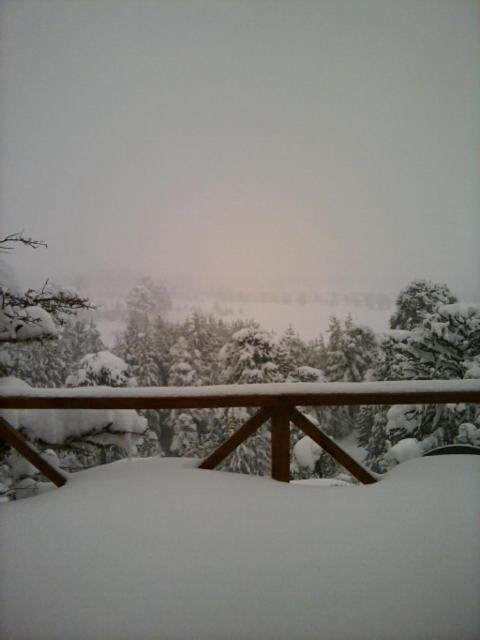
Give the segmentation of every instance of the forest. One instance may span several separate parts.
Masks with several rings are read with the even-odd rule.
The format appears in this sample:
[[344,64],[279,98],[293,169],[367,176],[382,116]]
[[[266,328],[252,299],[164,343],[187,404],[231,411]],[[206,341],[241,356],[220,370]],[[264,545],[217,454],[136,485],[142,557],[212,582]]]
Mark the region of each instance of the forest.
[[[343,319],[332,316],[326,334],[307,342],[302,340],[291,325],[282,336],[274,336],[253,320],[230,321],[195,311],[182,323],[169,322],[165,317],[170,304],[167,290],[153,278],[142,278],[126,296],[127,322],[112,351],[107,350],[89,310],[69,309],[55,335],[25,340],[3,340],[0,349],[0,385],[44,387],[121,386],[188,386],[290,382],[345,382],[480,378],[480,306],[459,302],[447,286],[420,279],[411,282],[399,293],[388,328],[376,335],[369,327],[356,324],[350,316]],[[141,456],[204,457],[230,435],[249,417],[246,407],[214,410],[126,411],[39,411],[5,412],[6,417],[53,462],[70,472],[128,457]],[[382,473],[403,460],[444,444],[459,443],[480,444],[480,409],[474,405],[417,406],[303,407],[308,416],[329,435],[341,442],[349,437],[372,470]],[[291,430],[292,478],[327,477],[353,481],[331,458],[307,438],[299,445],[300,434]],[[4,445],[0,452],[0,490],[4,501],[37,492],[41,479],[34,469]],[[269,429],[265,426],[228,457],[222,469],[257,475],[269,474]]]

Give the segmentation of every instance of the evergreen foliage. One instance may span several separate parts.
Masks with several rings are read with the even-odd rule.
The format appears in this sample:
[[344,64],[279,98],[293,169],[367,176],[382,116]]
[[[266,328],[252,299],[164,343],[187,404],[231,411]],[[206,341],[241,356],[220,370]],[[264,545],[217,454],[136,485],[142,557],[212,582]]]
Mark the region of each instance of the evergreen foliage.
[[390,328],[394,329],[411,330],[421,325],[424,320],[431,314],[435,312],[439,306],[456,302],[456,298],[445,284],[434,283],[430,280],[418,279],[413,281],[402,290],[396,300],[396,308],[394,313],[390,319]]

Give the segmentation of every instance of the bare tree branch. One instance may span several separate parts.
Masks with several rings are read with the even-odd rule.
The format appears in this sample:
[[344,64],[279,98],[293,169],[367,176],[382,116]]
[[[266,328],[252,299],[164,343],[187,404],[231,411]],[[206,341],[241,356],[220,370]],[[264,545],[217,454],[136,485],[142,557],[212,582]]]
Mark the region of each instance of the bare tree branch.
[[[91,310],[95,308],[88,299],[71,290],[52,287],[47,280],[40,290],[30,289],[23,293],[13,292],[0,283],[0,342],[7,342],[20,340],[41,339],[54,335],[53,325],[65,325],[68,316],[74,315],[78,310]],[[26,237],[23,231],[10,234],[0,239],[0,252],[10,252],[16,244],[22,244],[31,248],[47,247],[46,242]],[[38,308],[41,308],[50,319],[50,323],[44,324],[47,318],[38,316]],[[36,331],[25,331],[25,327],[37,327]]]
[[31,248],[36,249],[40,247],[46,247],[48,246],[46,242],[41,240],[35,240],[29,237],[24,237],[24,231],[22,231],[10,234],[0,239],[0,252],[7,252],[11,251],[16,243],[22,244]]

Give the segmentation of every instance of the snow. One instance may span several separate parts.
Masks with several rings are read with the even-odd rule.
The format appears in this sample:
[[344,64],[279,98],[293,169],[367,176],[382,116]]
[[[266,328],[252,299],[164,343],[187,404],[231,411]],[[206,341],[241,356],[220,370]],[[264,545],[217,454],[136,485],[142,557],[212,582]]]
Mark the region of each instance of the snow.
[[466,369],[464,376],[467,379],[480,379],[480,356],[477,357],[470,361],[465,363]]
[[[322,303],[310,302],[304,305],[295,303],[243,302],[224,302],[231,311],[226,317],[218,313],[219,308],[218,301],[207,294],[194,301],[183,300],[179,298],[173,297],[173,308],[167,314],[167,318],[174,322],[183,322],[193,311],[200,311],[207,315],[212,314],[227,320],[243,320],[254,318],[262,328],[268,331],[274,331],[277,336],[281,336],[291,324],[304,340],[311,340],[319,337],[327,331],[331,317],[345,318],[350,314],[356,324],[369,326],[376,331],[380,331],[387,325],[392,311],[390,307],[383,309],[369,308],[365,306],[356,307],[353,303],[348,303],[341,300],[342,294],[338,294],[338,302]],[[109,335],[102,332],[102,338]]]
[[[313,472],[316,464],[320,457],[323,450],[324,449],[308,436],[304,436],[293,446],[293,455],[300,467],[307,469]],[[361,463],[366,456],[366,450],[358,444],[356,435],[353,431],[344,438],[334,439],[337,445],[357,461]],[[312,415],[308,415],[309,419],[319,427],[318,422]]]
[[404,438],[391,447],[387,452],[387,456],[393,461],[398,463],[402,463],[412,458],[419,457],[423,454],[424,450],[422,446],[422,443],[415,438]]
[[480,447],[480,428],[475,425],[471,423],[464,423],[459,426],[457,441],[461,443],[470,443],[475,446]]
[[66,381],[67,386],[82,386],[91,384],[91,377],[99,379],[107,376],[112,386],[120,386],[125,384],[129,378],[127,374],[128,370],[128,365],[121,359],[108,351],[102,351],[85,355],[80,361],[78,365],[78,372],[68,377]]
[[351,640],[477,639],[480,626],[480,538],[480,460],[478,456],[452,455],[411,460],[393,469],[379,483],[369,486],[306,486],[280,483],[269,479],[196,469],[196,462],[177,459],[151,459],[122,461],[74,474],[63,488],[20,501],[0,505],[2,528],[0,543],[0,636],[12,640],[194,639]]
[[376,337],[379,344],[381,344],[386,341],[390,339],[398,342],[402,342],[407,340],[411,335],[411,331],[407,330],[394,329],[382,331],[376,334]]
[[308,366],[299,366],[298,369],[298,375],[300,379],[308,380],[318,382],[325,382],[324,372],[320,369]]
[[349,394],[355,395],[366,394],[382,394],[397,393],[401,394],[463,392],[480,394],[480,380],[476,379],[462,380],[419,380],[376,382],[340,382],[318,383],[283,383],[218,385],[197,387],[141,387],[115,388],[103,386],[56,389],[13,387],[0,387],[0,407],[3,397],[15,395],[19,397],[44,398],[54,397],[65,398],[173,398],[185,396],[198,398],[246,396],[318,395],[331,396]]
[[418,427],[418,421],[415,417],[421,409],[421,405],[404,405],[400,404],[391,406],[388,411],[386,417],[387,417],[386,432],[388,433],[396,429],[405,431],[408,433],[415,431]]
[[126,327],[125,322],[117,320],[106,320],[102,318],[96,318],[95,321],[96,326],[101,336],[102,342],[109,348],[113,348],[119,336],[124,332]]
[[[23,309],[16,307],[6,307],[5,312],[0,309],[0,340],[15,340],[24,341],[40,337],[53,337],[57,335],[57,330],[52,318],[44,309],[39,306],[30,306]],[[13,315],[15,319],[13,321],[8,315]]]
[[440,306],[438,309],[439,315],[449,315],[458,318],[467,319],[475,315],[480,316],[480,305],[476,304],[461,302],[454,303]]
[[322,452],[322,448],[308,436],[305,436],[296,443],[293,448],[293,454],[299,466],[313,472],[316,464],[320,458]]
[[78,437],[85,434],[102,432],[106,429],[113,433],[143,433],[148,427],[147,421],[144,417],[140,416],[133,410],[67,410],[26,410],[17,412],[16,423],[25,429],[30,439],[39,439],[52,444],[63,444],[69,437]]
[[[77,437],[85,434],[97,433],[107,429],[112,433],[142,433],[148,428],[147,420],[132,410],[59,409],[53,410],[13,410],[1,410],[0,415],[6,419],[13,427],[25,429],[30,439],[39,439],[52,444],[62,444],[70,437]],[[9,377],[0,378],[0,390],[21,389],[27,392],[36,391],[22,380],[9,375]]]

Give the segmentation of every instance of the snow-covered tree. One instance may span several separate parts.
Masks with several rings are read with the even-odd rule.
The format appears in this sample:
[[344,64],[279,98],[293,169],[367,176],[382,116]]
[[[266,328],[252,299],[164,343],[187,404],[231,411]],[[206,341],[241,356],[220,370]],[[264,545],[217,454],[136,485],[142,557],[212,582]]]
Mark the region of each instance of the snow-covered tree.
[[128,365],[118,357],[108,351],[102,351],[98,353],[87,354],[80,360],[77,366],[76,371],[69,376],[66,381],[66,385],[70,387],[93,386],[126,387],[134,382],[128,372]]
[[390,330],[382,333],[377,336],[377,341],[379,346],[377,359],[374,365],[373,376],[375,380],[390,381],[409,379],[411,373],[411,368],[408,347],[408,342],[411,336],[411,332],[404,330]]
[[214,384],[218,382],[218,371],[216,365],[216,358],[218,353],[224,344],[227,338],[227,330],[224,321],[215,319],[212,315],[208,316],[198,311],[194,311],[187,319],[181,328],[181,334],[185,339],[190,351],[190,356],[194,367],[203,384]]
[[[208,425],[210,417],[205,411],[172,410],[169,414],[167,423],[173,436],[171,444],[171,452],[176,455],[188,457],[203,455],[203,443],[205,433],[209,430]],[[186,338],[181,335],[171,349],[171,364],[168,381],[169,386],[199,386],[203,384],[197,367],[201,369],[200,355],[197,349],[193,349],[189,346]]]
[[196,368],[193,362],[197,354],[193,353],[189,347],[185,338],[182,335],[173,346],[170,351],[172,362],[169,373],[168,382],[169,386],[198,386],[202,385],[202,381]]
[[[377,355],[377,347],[375,337],[371,329],[355,324],[349,315],[343,324],[335,317],[331,319],[328,332],[329,336],[325,349],[325,376],[328,382],[359,382],[372,377]],[[343,407],[319,408],[315,410],[318,420],[327,433],[335,438],[341,438],[347,435],[356,427],[359,408],[354,406],[346,406]]]
[[[90,302],[72,289],[53,285],[47,281],[39,291],[31,288],[26,291],[20,290],[12,275],[11,270],[2,265],[0,272],[1,277],[0,286],[0,342],[12,342],[32,340],[56,336],[58,327],[64,324],[69,315],[75,314],[78,310],[91,308]],[[35,249],[42,246],[47,247],[46,243],[26,237],[21,233],[13,233],[0,239],[0,254],[7,254],[16,246],[22,245]]]
[[283,379],[287,381],[295,381],[299,379],[299,368],[307,367],[308,357],[308,350],[306,344],[302,341],[297,332],[296,333],[291,325],[290,324],[278,343],[277,356],[277,361]]
[[163,316],[171,307],[171,301],[167,290],[161,282],[151,277],[144,277],[134,286],[128,294],[126,300],[127,310],[129,314],[136,313],[143,315],[147,314],[151,316],[159,315]]
[[396,300],[396,308],[394,313],[390,319],[390,329],[396,329],[411,330],[421,325],[425,318],[437,310],[439,306],[453,303],[457,301],[447,285],[435,283],[429,280],[419,279],[413,281],[402,290]]
[[[227,343],[220,351],[218,363],[222,384],[242,384],[279,382],[283,381],[277,361],[278,354],[276,345],[272,335],[262,329],[254,322],[235,332]],[[265,425],[251,436],[228,457],[222,467],[231,471],[262,475],[270,473],[270,435],[269,428]],[[216,446],[232,434],[248,419],[252,412],[243,407],[219,411],[214,422],[213,432],[209,434],[211,443]]]
[[269,382],[279,382],[283,380],[277,360],[277,348],[271,334],[261,329],[254,323],[235,332],[229,341],[220,352],[219,360],[223,371],[222,380],[223,384],[247,384]]
[[326,348],[326,355],[325,374],[327,379],[332,382],[339,381],[358,382],[366,379],[375,362],[376,350],[376,344],[375,337],[370,328],[356,325],[349,315],[345,321],[343,327],[337,317],[332,317],[328,328],[329,338]]
[[438,307],[436,311],[425,318],[421,326],[413,330],[408,341],[408,348],[409,360],[411,369],[409,377],[413,379],[454,379],[463,378],[480,353],[480,305],[456,303]]
[[[441,305],[437,304],[433,311],[427,314],[419,311],[418,317],[423,316],[421,324],[410,330],[388,332],[385,338],[380,340],[380,355],[375,372],[377,379],[459,379],[467,377],[480,377],[480,368],[476,367],[480,349],[480,305],[452,303]],[[458,440],[462,424],[480,425],[480,412],[478,406],[465,404],[441,404],[424,406],[398,405],[388,408],[378,408],[366,410],[362,420],[361,433],[362,444],[366,445],[368,452],[367,461],[378,468],[396,463],[407,450],[424,452],[439,445],[450,444]],[[417,449],[411,444],[413,440],[419,443]],[[375,414],[376,422],[371,418]]]

